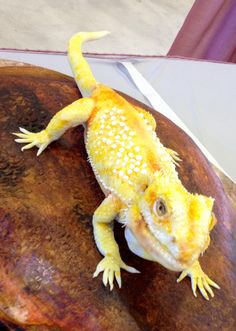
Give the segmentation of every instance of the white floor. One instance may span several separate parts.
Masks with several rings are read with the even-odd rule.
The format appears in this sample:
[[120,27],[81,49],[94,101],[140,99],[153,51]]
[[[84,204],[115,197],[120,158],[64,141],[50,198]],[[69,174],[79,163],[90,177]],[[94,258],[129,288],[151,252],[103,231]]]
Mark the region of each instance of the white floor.
[[70,36],[76,32],[82,31],[108,30],[113,33],[107,38],[96,43],[91,43],[84,49],[90,52],[106,53],[139,54],[160,54],[165,55],[170,47],[194,1],[194,0],[106,0],[99,1],[95,0],[10,0],[0,0],[0,19],[1,23],[0,36],[0,48],[13,48],[41,50],[66,50],[67,42]]

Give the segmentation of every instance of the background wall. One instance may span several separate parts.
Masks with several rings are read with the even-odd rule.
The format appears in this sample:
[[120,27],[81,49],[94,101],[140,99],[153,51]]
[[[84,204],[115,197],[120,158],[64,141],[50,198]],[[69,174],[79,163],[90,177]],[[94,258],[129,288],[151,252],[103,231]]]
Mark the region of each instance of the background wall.
[[0,0],[0,19],[1,23],[0,36],[0,47],[28,49],[53,50],[66,50],[68,38],[75,32],[85,30],[91,31],[98,30],[108,30],[112,32],[112,36],[102,40],[98,43],[91,43],[84,49],[91,52],[110,53],[157,54],[165,55],[167,53],[194,1],[195,0],[109,0],[98,1],[94,0],[10,0],[8,1]]

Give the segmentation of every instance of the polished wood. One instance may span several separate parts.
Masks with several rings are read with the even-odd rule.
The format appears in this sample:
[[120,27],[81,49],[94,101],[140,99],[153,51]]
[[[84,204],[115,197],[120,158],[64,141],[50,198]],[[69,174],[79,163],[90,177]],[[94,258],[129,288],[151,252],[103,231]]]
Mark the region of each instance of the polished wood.
[[185,133],[162,115],[128,97],[130,101],[150,111],[156,118],[158,135],[164,145],[177,151],[182,159],[179,174],[188,190],[213,196],[216,200],[214,209],[218,222],[212,233],[212,240],[209,248],[201,259],[204,270],[221,286],[221,290],[215,290],[215,297],[208,302],[199,295],[197,299],[192,295],[189,278],[176,284],[177,274],[167,270],[156,263],[149,262],[137,257],[128,251],[123,235],[123,229],[118,225],[114,226],[123,259],[129,264],[140,270],[142,274],[130,274],[122,271],[123,285],[121,291],[117,287],[111,292],[103,286],[100,277],[93,279],[92,275],[101,257],[94,243],[91,220],[94,211],[103,199],[103,195],[96,181],[87,158],[83,138],[83,129],[79,127],[68,131],[60,140],[51,144],[40,157],[36,157],[36,148],[22,153],[19,145],[14,142],[13,132],[18,131],[19,126],[35,132],[41,130],[58,110],[81,96],[72,78],[46,69],[30,66],[8,66],[0,68],[0,225],[0,318],[12,330],[17,330],[16,325],[21,326],[20,330],[37,331],[55,331],[59,330],[72,331],[111,331],[206,330],[236,330],[236,220],[235,213],[219,179],[202,153]]

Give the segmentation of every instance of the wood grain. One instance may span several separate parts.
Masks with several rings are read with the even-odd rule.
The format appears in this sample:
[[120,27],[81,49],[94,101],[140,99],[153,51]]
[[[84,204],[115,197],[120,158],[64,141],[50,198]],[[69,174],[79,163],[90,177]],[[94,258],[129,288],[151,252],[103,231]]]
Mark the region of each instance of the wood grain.
[[12,330],[18,330],[41,331],[73,330],[92,331],[112,330],[116,331],[203,330],[236,330],[236,219],[234,211],[220,181],[205,158],[196,146],[186,134],[163,116],[149,108],[127,97],[131,101],[152,112],[157,121],[157,132],[162,142],[179,153],[183,161],[179,170],[180,176],[188,190],[213,196],[216,200],[214,211],[219,221],[212,233],[212,243],[202,259],[202,264],[207,273],[221,286],[221,291],[215,291],[215,298],[207,303],[200,295],[196,300],[193,296],[188,278],[179,284],[175,283],[177,275],[157,264],[140,259],[128,251],[120,226],[116,225],[115,229],[122,256],[126,262],[140,270],[142,274],[136,275],[123,272],[123,286],[121,290],[116,289],[112,292],[102,286],[101,278],[92,279],[92,275],[101,257],[97,250],[93,239],[91,220],[93,212],[103,199],[103,195],[95,179],[88,161],[83,141],[83,128],[76,128],[67,132],[63,138],[53,144],[37,159],[35,148],[22,153],[11,134],[21,126],[33,131],[40,131],[58,110],[81,96],[73,80],[67,76],[41,68],[29,66],[0,68],[0,223],[0,318]]

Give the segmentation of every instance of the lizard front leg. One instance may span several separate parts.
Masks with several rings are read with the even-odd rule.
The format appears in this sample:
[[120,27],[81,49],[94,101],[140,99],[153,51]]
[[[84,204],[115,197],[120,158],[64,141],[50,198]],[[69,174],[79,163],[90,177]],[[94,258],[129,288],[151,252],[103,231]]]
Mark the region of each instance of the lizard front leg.
[[37,156],[41,154],[46,147],[53,141],[59,139],[64,133],[68,128],[74,127],[87,121],[94,107],[94,102],[92,98],[83,98],[78,100],[67,106],[55,114],[45,129],[37,133],[30,132],[26,129],[20,128],[21,133],[12,133],[18,137],[15,141],[19,143],[28,143],[21,149],[23,150],[31,148],[35,146],[39,147],[37,154]]
[[182,272],[180,276],[177,280],[177,282],[179,282],[183,280],[188,275],[191,279],[191,284],[193,293],[195,297],[197,296],[196,292],[197,288],[197,286],[203,296],[206,300],[209,300],[208,293],[214,298],[214,294],[212,288],[211,290],[211,286],[215,288],[220,289],[220,287],[205,274],[202,269],[200,265],[199,261],[195,261],[192,266]]
[[114,276],[120,288],[121,286],[121,281],[120,270],[121,268],[132,273],[139,273],[136,269],[129,266],[124,263],[121,258],[118,245],[115,240],[112,226],[112,222],[115,218],[119,212],[122,207],[122,204],[119,199],[111,195],[109,195],[102,203],[97,209],[94,214],[93,219],[94,235],[97,246],[100,252],[104,257],[97,266],[97,267],[93,277],[97,277],[100,272],[103,272],[103,282],[105,287],[109,281],[110,289],[112,291],[113,287]]

